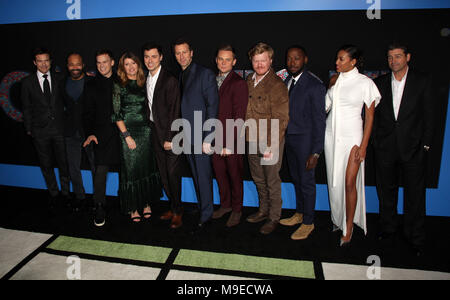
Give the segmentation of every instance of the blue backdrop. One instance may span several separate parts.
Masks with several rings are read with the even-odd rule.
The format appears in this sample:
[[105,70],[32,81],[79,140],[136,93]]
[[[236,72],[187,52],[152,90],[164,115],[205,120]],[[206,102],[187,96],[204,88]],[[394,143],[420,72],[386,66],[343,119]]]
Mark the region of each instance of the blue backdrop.
[[171,0],[158,1],[140,0],[120,1],[112,0],[107,1],[101,0],[0,0],[0,24],[57,21],[73,19],[90,19],[147,16],[167,15],[221,13],[254,12],[279,11],[310,11],[333,10],[366,10],[370,8],[391,9],[419,9],[450,8],[450,1],[446,0],[314,0],[231,0],[226,1],[210,0],[191,0],[187,1]]

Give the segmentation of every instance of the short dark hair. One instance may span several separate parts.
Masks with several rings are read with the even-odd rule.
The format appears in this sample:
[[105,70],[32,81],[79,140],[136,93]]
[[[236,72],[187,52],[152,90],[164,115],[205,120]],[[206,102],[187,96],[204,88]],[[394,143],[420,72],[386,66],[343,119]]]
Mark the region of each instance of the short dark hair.
[[48,55],[51,60],[51,54],[49,50],[47,48],[43,47],[37,47],[39,48],[35,48],[32,52],[32,60],[35,61],[37,55],[46,54]]
[[236,58],[236,52],[234,48],[231,44],[220,44],[216,52],[216,58],[220,50],[221,51],[231,51],[233,55],[233,58]]
[[349,57],[352,59],[356,59],[356,66],[360,72],[362,72],[363,64],[363,51],[356,46],[351,44],[347,44],[342,46],[337,50],[336,54],[340,51],[342,50],[348,53]]
[[77,55],[80,56],[80,57],[83,63],[84,61],[83,57],[80,53],[76,52],[70,52],[66,57],[66,64],[68,61],[69,57],[73,55]]
[[394,41],[390,43],[388,47],[388,51],[386,52],[396,49],[402,49],[405,55],[410,54],[410,51],[408,47],[403,43],[398,41]]
[[286,51],[286,56],[288,52],[288,51],[292,49],[298,49],[302,51],[304,55],[304,56],[308,56],[307,53],[306,49],[302,46],[298,44],[294,44],[294,45],[289,46]]
[[112,51],[108,49],[100,49],[95,52],[95,58],[96,58],[101,55],[107,55],[112,59],[110,60],[114,60],[114,56]]
[[175,50],[175,46],[185,44],[189,45],[188,46],[190,51],[192,51],[193,50],[191,41],[189,40],[185,37],[181,37],[177,39],[176,39],[173,44],[172,47],[173,52]]
[[142,52],[147,51],[153,49],[157,49],[158,52],[161,57],[163,55],[162,46],[153,42],[148,42],[144,44],[142,48]]

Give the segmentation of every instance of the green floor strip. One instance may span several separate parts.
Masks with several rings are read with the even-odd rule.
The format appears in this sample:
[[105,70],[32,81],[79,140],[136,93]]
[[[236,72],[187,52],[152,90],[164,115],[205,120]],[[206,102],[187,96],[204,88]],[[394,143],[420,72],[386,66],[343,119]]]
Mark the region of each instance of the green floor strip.
[[216,253],[181,249],[174,263],[176,265],[228,270],[249,272],[274,275],[295,277],[302,278],[315,279],[314,266],[312,261],[305,261],[281,259],[232,254]]
[[117,258],[135,260],[158,263],[165,263],[172,249],[160,247],[140,245],[128,244],[112,242],[70,237],[64,236],[60,236],[46,248],[56,250],[77,253],[94,255]]

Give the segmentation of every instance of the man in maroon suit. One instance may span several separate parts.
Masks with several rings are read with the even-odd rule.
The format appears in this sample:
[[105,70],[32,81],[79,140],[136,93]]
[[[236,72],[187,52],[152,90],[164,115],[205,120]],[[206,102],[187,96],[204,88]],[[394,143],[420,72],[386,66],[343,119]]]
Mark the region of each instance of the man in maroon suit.
[[240,119],[243,125],[245,117],[248,101],[248,88],[245,80],[244,80],[232,70],[236,62],[235,52],[232,46],[228,45],[224,45],[218,49],[216,59],[217,66],[219,73],[217,77],[217,81],[219,92],[219,109],[218,118],[222,124],[223,128],[223,149],[217,149],[218,140],[216,136],[216,152],[212,158],[212,162],[218,184],[221,204],[220,208],[213,213],[213,219],[217,219],[232,211],[227,223],[227,227],[231,227],[237,225],[240,221],[243,202],[243,152],[238,151],[237,140],[240,135],[240,131],[237,127],[227,128],[227,119],[230,124]]

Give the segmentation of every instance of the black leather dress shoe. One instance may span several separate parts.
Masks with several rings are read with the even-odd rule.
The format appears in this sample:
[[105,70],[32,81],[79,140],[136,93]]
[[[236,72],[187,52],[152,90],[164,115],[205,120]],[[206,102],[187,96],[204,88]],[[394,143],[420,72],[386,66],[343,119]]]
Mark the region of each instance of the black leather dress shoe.
[[382,232],[378,234],[378,240],[381,241],[392,240],[395,236],[395,231],[394,233]]
[[194,225],[190,232],[191,235],[197,235],[202,233],[205,232],[206,229],[210,227],[211,223],[211,220],[210,220],[200,223]]
[[413,245],[412,248],[412,249],[414,256],[419,257],[423,257],[425,254],[424,247],[422,246],[417,245]]

